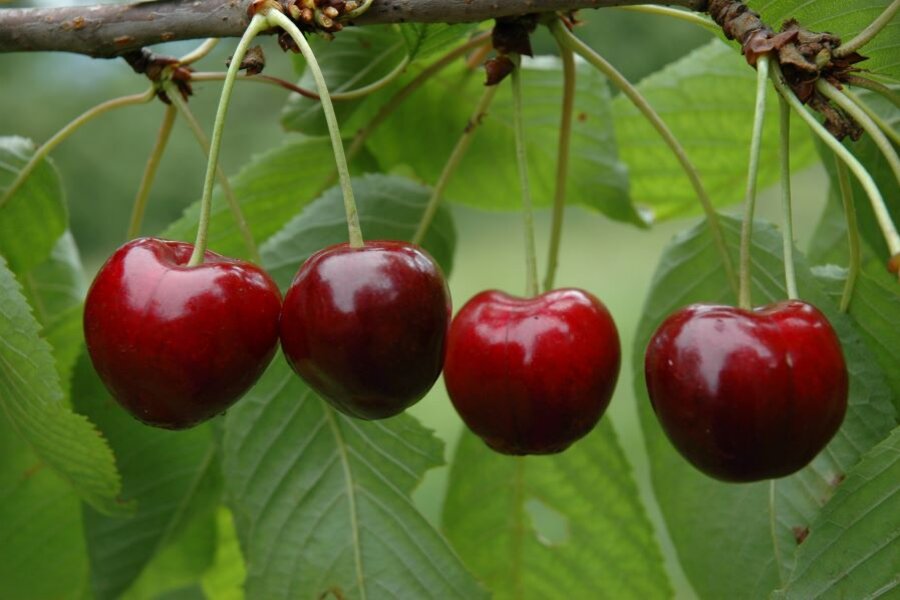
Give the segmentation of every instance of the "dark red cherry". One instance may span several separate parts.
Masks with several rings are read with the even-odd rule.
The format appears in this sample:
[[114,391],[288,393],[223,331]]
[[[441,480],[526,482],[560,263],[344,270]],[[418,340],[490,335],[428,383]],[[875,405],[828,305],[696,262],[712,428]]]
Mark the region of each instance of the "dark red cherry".
[[619,372],[620,348],[616,327],[605,306],[590,293],[577,289],[559,289],[531,298],[518,298],[499,291],[485,291],[475,296],[461,309],[451,325],[443,376],[450,398],[464,422],[494,450],[507,454],[544,454],[560,452],[592,430],[609,404]]
[[678,451],[697,468],[716,479],[734,482],[748,482],[786,476],[804,467],[826,446],[841,425],[847,406],[848,376],[839,340],[824,315],[812,305],[799,301],[783,301],[750,311],[728,306],[693,304],[669,316],[652,337],[645,356],[645,375],[651,402],[664,430]]
[[171,429],[189,428],[222,412],[242,396],[262,374],[276,350],[281,299],[277,286],[263,270],[252,264],[205,252],[205,262],[196,267],[185,267],[194,248],[191,244],[144,237],[130,242],[118,249],[100,269],[88,293],[84,313],[84,329],[87,346],[94,367],[113,397],[139,420],[151,425]]
[[443,274],[435,262],[423,249],[407,243],[391,241],[370,241],[358,249],[345,243],[326,248],[312,255],[300,268],[285,297],[281,326],[282,347],[290,365],[319,395],[346,414],[365,419],[379,419],[396,415],[422,398],[430,389],[441,372],[451,309],[449,292]]

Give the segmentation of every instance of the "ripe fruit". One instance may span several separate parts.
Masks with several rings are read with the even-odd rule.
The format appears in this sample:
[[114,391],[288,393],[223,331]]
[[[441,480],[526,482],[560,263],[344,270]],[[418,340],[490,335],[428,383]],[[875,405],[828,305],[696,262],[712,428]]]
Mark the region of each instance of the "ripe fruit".
[[604,305],[593,295],[578,289],[559,289],[531,298],[518,298],[496,290],[482,292],[471,299],[460,311],[451,325],[444,371],[445,386],[456,409],[469,428],[495,450],[507,454],[546,454],[560,452],[591,431],[609,404],[617,380],[620,362],[620,347],[616,327]]
[[148,424],[169,429],[189,428],[225,410],[253,385],[269,363],[276,349],[281,301],[279,289],[260,267],[207,251],[201,266],[185,267],[193,250],[192,244],[141,237],[120,247],[100,269],[86,298],[84,317],[84,329],[88,350],[96,371],[114,398],[135,417]]
[[433,259],[419,247],[396,241],[374,241],[356,249],[345,243],[326,248],[314,254],[301,266],[285,297],[281,326],[282,347],[290,365],[319,395],[346,414],[365,419],[379,419],[396,415],[423,397],[435,382],[441,370],[451,309],[449,292],[444,277]]
[[681,454],[701,471],[720,480],[746,482],[786,476],[806,466],[825,446],[841,425],[847,406],[848,378],[840,343],[825,316],[810,304],[794,300],[775,303],[751,311],[727,306],[695,304],[670,315],[652,337],[645,357],[645,373],[650,399],[665,432]]

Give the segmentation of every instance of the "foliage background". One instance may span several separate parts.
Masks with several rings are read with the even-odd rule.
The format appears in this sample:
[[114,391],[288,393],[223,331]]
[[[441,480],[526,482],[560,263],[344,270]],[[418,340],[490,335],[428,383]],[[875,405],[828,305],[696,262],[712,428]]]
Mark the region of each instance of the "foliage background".
[[[693,597],[693,591],[678,566],[650,488],[648,463],[638,422],[636,400],[630,383],[632,342],[658,258],[671,236],[692,224],[690,220],[669,221],[646,232],[578,208],[569,208],[557,285],[583,286],[603,299],[617,320],[623,345],[622,375],[608,416],[633,467],[639,490],[656,528],[677,597]],[[156,102],[149,106],[125,109],[88,125],[52,155],[66,186],[72,228],[90,274],[122,240],[132,200],[163,109]],[[13,55],[0,58],[0,135],[26,135],[38,141],[48,138],[62,123],[109,96],[138,92],[144,86],[121,61],[102,61],[67,55]],[[586,24],[579,34],[634,82],[709,40],[710,34],[689,25],[662,18],[617,10],[583,11]],[[456,308],[477,291],[488,288],[522,291],[524,276],[518,216],[506,213],[487,213],[453,205],[458,234],[455,268],[450,282]],[[277,120],[286,95],[274,87],[239,84],[226,130],[222,164],[230,175],[252,156],[278,144],[283,135]],[[199,197],[205,162],[188,130],[177,126],[158,176],[144,230],[153,233],[179,217],[185,206]],[[805,248],[828,196],[823,169],[816,167],[795,178],[796,223],[800,247]],[[446,442],[445,458],[452,457],[462,427],[439,383],[428,397],[410,411]],[[436,525],[440,520],[448,467],[430,469],[412,497],[423,514]],[[211,123],[219,85],[197,84],[191,105],[204,124]],[[293,78],[290,62],[266,39],[267,73]],[[778,222],[778,197],[768,190],[760,200],[760,216]],[[533,515],[538,531],[553,537],[554,515]],[[221,66],[234,44],[225,42],[203,64]],[[543,211],[538,218],[538,247],[546,247],[549,216]],[[553,52],[550,40],[542,32],[535,41],[538,53]],[[181,54],[192,45],[174,44],[160,51]],[[46,493],[52,495],[54,482],[48,479]],[[168,557],[175,565],[185,557]]]

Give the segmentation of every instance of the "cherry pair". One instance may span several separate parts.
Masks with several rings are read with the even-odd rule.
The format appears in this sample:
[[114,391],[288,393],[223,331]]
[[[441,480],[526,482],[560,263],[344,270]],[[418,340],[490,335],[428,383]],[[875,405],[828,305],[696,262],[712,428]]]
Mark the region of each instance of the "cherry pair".
[[304,263],[283,300],[277,286],[259,266],[207,252],[202,264],[187,268],[193,245],[145,237],[128,243],[115,252],[98,272],[85,301],[84,325],[87,348],[97,372],[115,399],[138,419],[150,425],[171,429],[188,428],[223,412],[257,381],[274,355],[279,338],[288,361],[312,388],[346,414],[371,419],[397,414],[428,392],[441,371],[446,333],[450,319],[450,300],[445,281],[435,262],[417,247],[397,242],[370,242],[360,249],[341,244],[319,251]]

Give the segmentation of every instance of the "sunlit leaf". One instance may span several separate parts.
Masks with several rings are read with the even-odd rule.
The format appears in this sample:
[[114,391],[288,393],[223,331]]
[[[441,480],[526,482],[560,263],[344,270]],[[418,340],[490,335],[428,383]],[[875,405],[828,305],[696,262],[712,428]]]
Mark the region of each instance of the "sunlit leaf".
[[71,484],[82,498],[102,512],[119,512],[124,508],[117,498],[121,487],[120,478],[109,446],[87,419],[70,411],[65,404],[50,346],[39,334],[39,326],[32,314],[19,285],[0,256],[0,407],[14,431],[30,445],[42,462]]
[[[23,273],[40,263],[49,255],[55,243],[65,230],[68,217],[62,189],[58,174],[51,162],[44,160],[37,167],[19,189],[0,206],[0,255],[4,256],[10,269],[16,273]],[[0,137],[0,198],[4,197],[9,187],[35,151],[35,146],[30,140],[20,137]]]
[[[716,206],[725,207],[742,201],[745,192],[755,97],[755,72],[738,52],[716,39],[641,81],[637,87],[675,135],[700,173],[705,188]],[[628,166],[631,183],[631,198],[636,205],[647,210],[658,220],[702,213],[700,203],[684,171],[670,149],[643,116],[623,94],[613,101],[616,134],[621,158]],[[768,93],[767,118],[763,132],[758,185],[762,187],[777,181],[779,171],[778,110],[776,93]],[[799,119],[793,119],[791,161],[794,170],[810,164],[816,157],[808,132]]]

